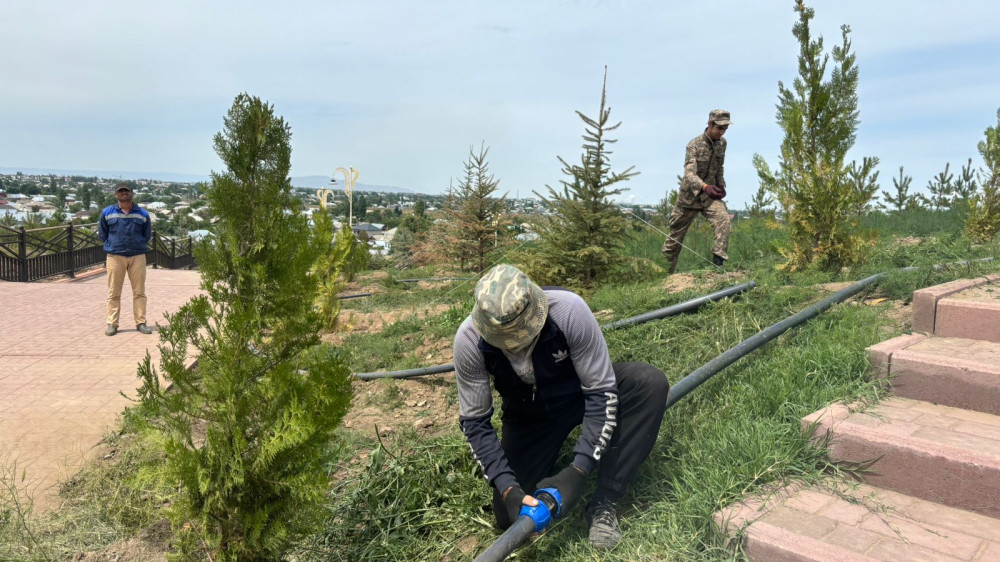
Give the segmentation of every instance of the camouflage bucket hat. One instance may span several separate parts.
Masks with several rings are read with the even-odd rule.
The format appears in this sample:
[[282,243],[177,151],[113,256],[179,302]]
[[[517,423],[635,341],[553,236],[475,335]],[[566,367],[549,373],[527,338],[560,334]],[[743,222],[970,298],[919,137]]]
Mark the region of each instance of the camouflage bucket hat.
[[472,314],[473,325],[486,342],[495,347],[510,350],[517,349],[529,344],[539,334],[547,316],[548,306],[547,296],[540,287],[528,279],[526,275],[515,267],[504,264],[492,268],[478,282],[474,292],[476,304]]
[[731,121],[730,112],[726,110],[720,109],[716,109],[711,111],[709,117],[709,121],[714,123],[720,126],[730,125]]

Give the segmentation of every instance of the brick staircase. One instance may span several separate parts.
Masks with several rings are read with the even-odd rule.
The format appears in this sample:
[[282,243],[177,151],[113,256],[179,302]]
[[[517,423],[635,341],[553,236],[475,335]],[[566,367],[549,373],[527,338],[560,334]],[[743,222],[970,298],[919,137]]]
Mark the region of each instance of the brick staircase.
[[832,480],[810,487],[794,484],[732,505],[714,514],[716,526],[723,534],[738,540],[749,559],[762,562],[821,561],[1000,561],[1000,275],[948,283],[916,291],[913,300],[913,331],[924,332],[893,338],[869,348],[873,375],[889,379],[895,395],[874,406],[835,403],[802,419],[802,427],[816,439],[825,440],[831,459],[862,473],[863,483]]

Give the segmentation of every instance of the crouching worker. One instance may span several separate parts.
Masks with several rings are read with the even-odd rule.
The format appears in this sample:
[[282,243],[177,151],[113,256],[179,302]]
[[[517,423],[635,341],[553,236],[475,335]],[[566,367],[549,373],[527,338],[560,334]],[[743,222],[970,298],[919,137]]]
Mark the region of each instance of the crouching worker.
[[[484,475],[493,489],[493,509],[499,528],[506,529],[516,520],[522,505],[537,506],[537,500],[529,494],[540,488],[556,488],[563,499],[562,515],[566,514],[581,497],[588,474],[597,469],[597,489],[584,511],[590,525],[589,540],[595,548],[612,549],[621,538],[615,507],[654,446],[666,406],[669,385],[663,372],[645,363],[612,363],[601,329],[583,298],[567,290],[539,287],[512,265],[500,265],[487,272],[475,287],[475,309],[459,328],[454,341],[454,361],[457,377],[461,428]],[[583,425],[569,466],[555,466],[562,445],[573,429]],[[491,421],[493,410],[491,382],[502,399],[502,436],[499,440]]]

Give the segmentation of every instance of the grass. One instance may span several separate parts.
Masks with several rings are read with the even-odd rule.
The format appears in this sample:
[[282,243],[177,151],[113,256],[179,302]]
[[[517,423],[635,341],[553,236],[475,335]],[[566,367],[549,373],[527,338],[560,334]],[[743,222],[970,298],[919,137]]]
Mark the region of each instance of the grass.
[[[884,390],[868,378],[865,347],[902,332],[889,302],[874,306],[851,304],[837,306],[735,363],[668,410],[656,446],[630,490],[622,523],[626,534],[621,546],[601,560],[730,560],[739,556],[722,547],[712,529],[711,516],[716,510],[770,484],[795,479],[815,480],[832,470],[822,451],[811,446],[799,431],[800,418],[837,399],[879,400]],[[613,359],[646,361],[660,367],[674,383],[731,346],[829,294],[814,284],[854,280],[894,268],[918,266],[916,272],[894,272],[861,297],[881,296],[907,303],[914,289],[955,279],[1000,271],[1000,264],[983,263],[933,270],[931,264],[1000,254],[1000,244],[974,246],[958,235],[957,220],[944,213],[914,217],[868,217],[870,225],[889,225],[865,266],[838,272],[807,271],[790,275],[775,269],[782,232],[757,219],[734,222],[728,270],[741,269],[738,279],[716,275],[703,257],[710,255],[711,231],[703,220],[693,225],[684,244],[697,253],[682,251],[678,272],[691,274],[695,284],[685,292],[669,293],[662,289],[664,273],[651,270],[592,290],[586,297],[593,310],[612,310],[610,321],[640,314],[752,278],[759,287],[740,297],[706,305],[700,311],[606,333]],[[293,554],[297,561],[361,560],[470,560],[498,537],[489,507],[490,493],[456,425],[430,439],[403,428],[382,439],[341,428],[334,443],[328,521]],[[127,417],[114,460],[86,469],[68,489],[71,500],[58,515],[28,521],[36,541],[30,544],[14,510],[0,500],[0,558],[42,558],[99,549],[160,519],[169,490],[157,483],[155,441],[144,431],[140,413]],[[471,309],[471,282],[446,282],[428,289],[394,279],[442,275],[430,268],[421,268],[363,280],[362,286],[380,285],[381,295],[344,302],[344,313],[384,314],[405,310],[379,333],[350,334],[343,340],[356,372],[429,366],[416,352],[426,338],[450,338]],[[517,552],[518,561],[595,560],[598,555],[587,545],[585,523],[576,512]],[[660,251],[664,235],[648,227],[635,232],[628,244],[628,253],[665,268]],[[388,411],[398,406],[403,394],[397,381],[378,381],[377,401]],[[895,239],[905,236],[921,238],[901,245]]]

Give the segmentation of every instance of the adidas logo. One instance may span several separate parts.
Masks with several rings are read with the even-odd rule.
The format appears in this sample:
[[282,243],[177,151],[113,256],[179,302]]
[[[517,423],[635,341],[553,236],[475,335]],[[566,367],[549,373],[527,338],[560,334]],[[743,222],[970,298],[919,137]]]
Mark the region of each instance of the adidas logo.
[[568,350],[561,350],[552,354],[553,357],[556,363],[561,362],[568,358],[569,354]]

